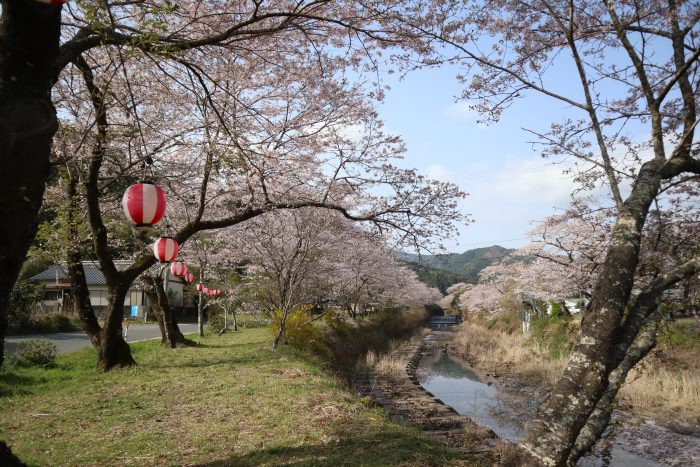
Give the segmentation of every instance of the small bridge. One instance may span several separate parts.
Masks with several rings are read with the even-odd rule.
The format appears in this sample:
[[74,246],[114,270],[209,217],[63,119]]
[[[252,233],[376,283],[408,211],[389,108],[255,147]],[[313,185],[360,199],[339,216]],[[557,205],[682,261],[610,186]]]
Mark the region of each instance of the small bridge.
[[431,317],[430,322],[431,328],[435,330],[440,329],[446,329],[461,323],[462,321],[462,317],[458,315],[451,315],[447,316],[435,316]]

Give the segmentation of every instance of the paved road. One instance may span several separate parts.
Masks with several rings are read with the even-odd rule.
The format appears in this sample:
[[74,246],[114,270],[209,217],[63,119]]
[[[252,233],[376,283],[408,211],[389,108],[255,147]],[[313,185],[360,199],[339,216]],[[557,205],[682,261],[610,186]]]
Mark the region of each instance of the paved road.
[[[48,339],[56,345],[58,353],[64,353],[74,351],[87,346],[91,345],[89,338],[83,331],[75,332],[50,334],[18,336],[10,336],[6,337],[5,348],[5,353],[14,353],[18,343],[26,340],[35,339]],[[131,343],[139,341],[152,339],[161,337],[160,331],[157,325],[139,325],[128,328],[127,341]],[[197,332],[197,324],[180,324],[179,327],[184,334]]]

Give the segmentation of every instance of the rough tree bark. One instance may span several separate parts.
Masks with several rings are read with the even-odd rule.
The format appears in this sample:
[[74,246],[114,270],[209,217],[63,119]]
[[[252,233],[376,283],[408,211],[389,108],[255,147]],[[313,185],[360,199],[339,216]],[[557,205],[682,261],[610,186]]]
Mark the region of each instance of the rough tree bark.
[[80,253],[71,249],[67,255],[67,268],[71,283],[71,291],[73,302],[74,312],[79,316],[82,329],[90,338],[92,344],[95,348],[99,348],[100,344],[100,336],[102,329],[98,321],[91,304],[88,287]]
[[658,321],[647,326],[638,336],[622,362],[609,376],[608,387],[599,401],[577,438],[573,449],[568,460],[569,465],[574,466],[582,456],[586,455],[603,435],[609,424],[612,414],[615,399],[630,370],[650,352],[656,346],[656,334],[658,326]]
[[74,313],[78,315],[80,319],[81,327],[90,338],[92,344],[95,348],[99,347],[101,329],[91,304],[87,282],[83,265],[80,245],[81,237],[77,227],[81,210],[78,192],[78,178],[71,174],[68,167],[62,167],[61,174],[68,198],[67,207],[67,218],[68,240],[66,248],[66,260],[68,273],[71,284],[71,293]]
[[[664,33],[670,38],[673,52],[673,77],[665,87],[669,91],[676,85],[683,103],[678,113],[682,121],[682,136],[675,144],[675,149],[667,157],[665,135],[661,107],[668,92],[654,88],[645,63],[628,35],[627,23],[619,18],[615,3],[604,0],[614,33],[622,49],[626,52],[639,83],[639,91],[647,106],[654,159],[644,163],[636,176],[630,195],[623,201],[602,134],[602,129],[591,98],[590,84],[577,48],[573,2],[568,3],[569,24],[565,25],[551,6],[546,4],[564,31],[579,72],[589,114],[617,207],[617,215],[606,257],[592,295],[592,299],[582,322],[580,333],[567,367],[538,412],[537,417],[528,428],[521,446],[541,463],[547,465],[563,465],[568,461],[580,432],[608,390],[615,387],[610,381],[619,365],[623,374],[625,360],[648,317],[630,298],[638,263],[642,232],[650,206],[659,193],[662,180],[669,180],[684,172],[700,173],[700,162],[690,154],[696,125],[696,99],[688,70],[698,58],[697,50],[686,60],[685,37],[689,30],[682,30],[678,22],[679,14],[675,1],[668,1],[668,22],[670,29]],[[657,304],[662,290],[645,295],[644,300]],[[693,274],[698,271],[690,266],[683,274]],[[682,280],[686,275],[672,279]]]
[[35,236],[37,227],[37,214],[41,205],[45,183],[49,173],[51,140],[57,128],[56,112],[51,102],[50,93],[56,74],[54,63],[59,47],[61,7],[22,0],[3,0],[0,21],[0,149],[3,170],[0,180],[0,286],[0,365],[4,356],[4,341],[7,324],[9,297],[29,247]]
[[198,315],[198,334],[199,338],[204,336],[203,327],[203,293],[199,290],[198,297],[197,305]]
[[608,386],[608,376],[622,358],[613,361],[617,339],[624,312],[632,290],[635,270],[638,262],[642,230],[648,210],[660,187],[660,169],[658,160],[646,163],[612,231],[612,239],[588,310],[582,319],[580,333],[567,366],[538,412],[538,416],[529,426],[521,446],[545,465],[562,465],[567,461],[577,437]]
[[122,331],[122,322],[124,318],[124,303],[126,294],[130,287],[131,282],[119,282],[116,287],[108,285],[108,306],[106,322],[102,329],[98,351],[98,355],[97,368],[104,371],[133,365],[136,363],[131,354],[130,347],[123,338]]
[[147,276],[148,287],[146,292],[153,306],[162,334],[162,344],[175,348],[193,345],[193,342],[185,337],[182,333],[179,327],[172,308],[169,303],[162,281],[159,277]]

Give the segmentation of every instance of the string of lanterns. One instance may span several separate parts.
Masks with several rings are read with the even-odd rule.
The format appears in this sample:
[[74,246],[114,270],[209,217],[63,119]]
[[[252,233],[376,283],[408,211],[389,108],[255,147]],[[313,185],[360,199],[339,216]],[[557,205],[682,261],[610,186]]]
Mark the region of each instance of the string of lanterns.
[[201,282],[197,284],[196,289],[203,294],[209,296],[220,296],[223,292],[222,290],[218,289],[210,289]]
[[[140,181],[130,186],[125,192],[122,199],[122,204],[126,217],[136,230],[144,231],[149,230],[164,217],[166,208],[166,198],[163,189],[151,181]],[[156,259],[162,263],[170,263],[170,272],[175,276],[181,278],[191,284],[196,278],[194,274],[188,271],[187,265],[181,261],[176,261],[180,249],[177,240],[168,236],[160,236],[153,245],[153,252]],[[196,290],[208,296],[220,296],[223,291],[219,289],[210,289],[200,282],[196,285]]]

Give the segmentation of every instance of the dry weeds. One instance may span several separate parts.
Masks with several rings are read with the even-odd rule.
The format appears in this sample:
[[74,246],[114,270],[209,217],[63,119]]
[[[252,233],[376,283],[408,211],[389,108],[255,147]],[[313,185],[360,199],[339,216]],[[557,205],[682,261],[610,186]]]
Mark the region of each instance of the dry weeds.
[[647,413],[666,414],[673,413],[675,417],[691,422],[697,423],[700,418],[700,377],[697,373],[685,370],[672,371],[662,368],[652,367],[648,369],[632,370],[628,376],[627,383],[620,389],[620,394],[624,401],[630,404],[637,410]]
[[366,358],[366,363],[368,367],[373,368],[376,374],[387,377],[400,377],[405,371],[405,363],[399,358],[393,357],[389,354],[377,355],[372,351],[368,351]]
[[[700,422],[700,373],[692,363],[694,354],[689,351],[682,356],[680,350],[675,350],[672,359],[661,360],[657,358],[631,371],[618,395],[622,402],[631,406],[636,413],[663,416],[672,413],[685,422],[696,423]],[[480,324],[466,322],[461,325],[455,337],[455,345],[469,356],[477,366],[486,369],[508,368],[547,385],[553,384],[561,374],[567,362],[567,358],[553,358],[548,351],[519,333],[510,334],[496,329],[488,329]],[[664,354],[670,353],[667,349]]]
[[548,352],[540,346],[527,341],[526,337],[521,334],[511,334],[496,330],[490,330],[477,324],[466,322],[461,324],[455,337],[454,344],[476,362],[477,366],[485,368],[495,368],[506,367],[537,379],[548,384],[552,383],[558,378],[566,364],[566,358],[551,358]]

